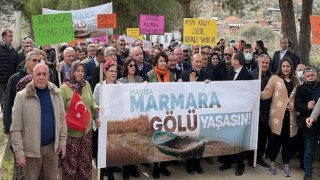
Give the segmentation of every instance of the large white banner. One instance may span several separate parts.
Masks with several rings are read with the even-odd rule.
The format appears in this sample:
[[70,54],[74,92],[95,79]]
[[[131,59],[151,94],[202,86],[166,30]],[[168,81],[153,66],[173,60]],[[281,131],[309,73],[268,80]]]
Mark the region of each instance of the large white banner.
[[[260,80],[253,80],[251,81],[214,81],[207,84],[203,82],[161,83],[115,84],[111,84],[103,85],[100,94],[100,119],[102,122],[99,133],[98,167],[126,164],[132,164],[145,162],[164,161],[178,159],[213,156],[228,154],[232,154],[243,151],[257,149],[257,129],[258,129]],[[172,144],[164,142],[171,136],[176,142]]]
[[[90,33],[97,31],[98,31],[97,26],[97,14],[111,14],[113,10],[112,9],[112,3],[109,3],[105,4],[88,8],[76,10],[66,11],[55,10],[44,8],[42,8],[42,14],[54,14],[70,12],[72,13],[73,21],[73,23],[74,29],[79,33],[75,35],[81,35],[83,36],[88,35],[85,37],[90,37]],[[109,29],[107,33],[112,34],[112,29]]]

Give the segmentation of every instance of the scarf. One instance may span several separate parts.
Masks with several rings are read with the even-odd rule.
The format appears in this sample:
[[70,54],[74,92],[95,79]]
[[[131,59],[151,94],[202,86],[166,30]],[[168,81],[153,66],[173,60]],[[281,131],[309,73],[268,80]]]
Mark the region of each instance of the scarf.
[[84,85],[85,87],[86,82],[85,79],[82,79],[80,82],[76,81],[75,77],[75,73],[78,67],[81,65],[84,67],[85,67],[84,64],[79,61],[74,61],[76,62],[73,62],[67,74],[65,79],[65,83],[72,89],[80,94],[82,94],[82,89]]
[[[168,69],[168,67],[167,67],[163,70],[160,69],[155,66],[154,69],[155,73],[157,77],[157,82],[165,82],[170,82],[170,71]],[[163,81],[162,80],[160,76],[162,75],[163,77]]]

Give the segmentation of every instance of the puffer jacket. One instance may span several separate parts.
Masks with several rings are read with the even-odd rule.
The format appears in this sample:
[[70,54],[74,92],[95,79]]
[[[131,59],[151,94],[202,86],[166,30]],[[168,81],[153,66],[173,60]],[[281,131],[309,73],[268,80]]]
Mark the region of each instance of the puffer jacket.
[[7,45],[0,41],[0,84],[7,84],[8,80],[16,71],[18,60],[18,54],[12,47]]

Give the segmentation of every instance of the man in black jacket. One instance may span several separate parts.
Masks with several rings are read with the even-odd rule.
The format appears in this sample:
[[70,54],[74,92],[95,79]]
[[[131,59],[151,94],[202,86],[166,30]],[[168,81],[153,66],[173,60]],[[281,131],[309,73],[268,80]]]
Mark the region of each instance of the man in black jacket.
[[[233,71],[231,71],[227,79],[228,80],[234,80],[232,81],[239,80],[252,80],[253,78],[246,68],[244,67],[245,65],[245,58],[243,53],[239,51],[236,52],[232,54],[231,65],[233,67]],[[244,159],[244,152],[240,152],[240,153],[234,155],[235,157],[237,166],[235,174],[237,176],[241,176],[243,173],[245,168]],[[225,156],[224,164],[223,165],[219,167],[219,170],[223,171],[231,168],[231,165],[233,157],[232,155],[227,155],[229,156]]]
[[[295,108],[300,114],[297,119],[299,121],[297,122],[299,127],[303,128],[304,146],[304,159],[303,157],[305,175],[304,178],[306,180],[312,179],[312,172],[313,158],[317,144],[318,138],[320,134],[320,122],[319,120],[309,128],[306,124],[306,118],[310,117],[311,113],[315,106],[315,101],[319,100],[320,92],[320,84],[316,81],[317,77],[316,69],[311,67],[306,67],[304,70],[304,83],[300,86],[297,89],[294,106]],[[299,155],[302,156],[302,154]]]
[[18,63],[18,55],[11,45],[13,40],[13,31],[12,31],[8,29],[2,32],[2,41],[0,41],[0,97],[1,109],[3,109],[3,102],[4,94],[6,90],[7,84],[9,77],[13,75],[16,71],[16,70]]
[[[202,68],[202,55],[200,54],[194,54],[191,61],[191,65],[192,65],[191,69],[186,70],[182,72],[179,81],[188,82],[202,81],[209,82],[210,80],[209,74],[205,71]],[[190,174],[194,174],[194,170],[195,171],[200,174],[203,174],[204,172],[200,164],[201,159],[199,158],[194,158],[192,159],[187,159],[187,172]]]
[[298,64],[300,64],[300,59],[292,52],[288,49],[289,43],[288,38],[284,37],[282,37],[280,41],[281,50],[275,52],[273,56],[273,58],[270,65],[270,69],[272,73],[274,73],[278,71],[279,68],[280,70],[280,63],[283,58],[285,56],[290,58],[293,64],[295,70]]
[[[265,100],[260,100],[259,115],[258,137],[257,161],[257,165],[258,164],[264,167],[269,167],[269,164],[266,163],[263,158],[264,153],[268,158],[268,150],[270,147],[271,131],[268,123],[269,119],[269,113],[271,101],[273,99],[269,99]],[[263,91],[267,84],[272,74],[271,73],[269,69],[270,59],[268,55],[266,54],[261,54],[258,58],[258,62],[261,62],[262,69],[261,86],[261,91]],[[259,79],[258,75],[259,73],[259,67],[251,71],[251,76],[252,75],[254,79]],[[252,153],[248,153],[248,160],[249,160],[248,164],[249,166],[253,166],[253,151]],[[267,143],[268,140],[268,145]],[[266,148],[267,145],[267,150]]]
[[227,80],[228,76],[230,71],[232,71],[231,60],[232,54],[235,52],[233,48],[232,47],[228,47],[224,49],[224,60],[222,61],[214,67],[213,72],[213,79],[216,81],[222,81]]

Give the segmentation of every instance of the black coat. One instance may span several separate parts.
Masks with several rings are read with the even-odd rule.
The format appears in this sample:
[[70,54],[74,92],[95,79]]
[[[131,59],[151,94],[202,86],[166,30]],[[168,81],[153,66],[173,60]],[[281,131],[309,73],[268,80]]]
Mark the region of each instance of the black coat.
[[10,134],[10,128],[12,121],[12,116],[11,118],[12,113],[12,109],[14,102],[16,94],[16,86],[19,81],[20,80],[27,75],[25,68],[23,68],[18,72],[11,76],[8,81],[6,92],[4,99],[4,105],[3,118],[3,122],[4,126],[5,134]]
[[[279,65],[281,60],[280,57],[280,51],[276,51],[273,56],[273,58],[271,62],[270,63],[270,71],[273,73],[278,72],[276,71],[280,68]],[[300,60],[298,56],[291,52],[292,51],[287,50],[286,55],[285,53],[284,57],[289,57],[291,60],[293,64],[294,68],[295,71],[297,66],[299,63],[300,65]]]
[[296,92],[295,99],[294,108],[295,106],[296,111],[300,113],[297,118],[297,123],[299,128],[303,128],[303,135],[306,137],[316,137],[320,135],[320,118],[318,118],[318,119],[314,125],[309,128],[306,125],[306,121],[305,123],[306,118],[310,117],[310,116],[312,112],[313,111],[308,109],[308,102],[314,100],[315,100],[315,103],[319,97],[314,97],[314,95],[318,93],[315,92],[320,90],[320,84],[319,82],[315,85],[303,84],[298,87]]
[[[269,115],[270,107],[272,99],[273,98],[270,98],[266,100],[260,100],[260,104],[259,111],[260,111],[259,118],[259,122],[268,123],[269,119]],[[267,85],[269,80],[272,75],[273,74],[269,71],[264,74],[262,74],[261,81],[261,91],[263,91],[266,86]],[[258,79],[258,76],[259,68],[256,68],[256,69],[250,72],[254,79]]]
[[227,80],[227,79],[229,75],[229,71],[232,70],[232,68],[229,70],[227,68],[224,60],[222,61],[213,68],[213,74],[212,76],[215,81],[222,81]]
[[86,81],[87,80],[91,85],[92,74],[94,70],[96,67],[96,65],[94,60],[93,58],[90,60],[85,63],[84,62],[85,69],[85,73],[84,77]]
[[[180,78],[183,82],[189,82],[190,80],[190,75],[192,72],[196,72],[191,68],[187,70],[186,70],[181,73]],[[202,70],[198,73],[196,73],[197,80],[195,81],[205,81],[207,79],[211,80],[210,79],[210,78],[209,74],[205,71],[201,69]]]
[[[191,65],[188,63],[183,61],[182,68],[183,66],[183,71],[187,70],[191,68]],[[178,64],[176,65],[177,69],[179,69],[180,71]]]
[[13,48],[3,44],[3,42],[0,42],[0,84],[7,84],[10,77],[11,76],[15,73],[16,73],[16,69],[18,64],[18,55],[16,51]]
[[[238,75],[236,79],[234,80],[253,80],[253,77],[252,76],[244,66],[243,66]],[[226,79],[229,80],[233,80],[233,74],[232,76],[233,71],[232,70],[229,74],[228,78]]]
[[150,63],[143,61],[143,67],[140,71],[137,67],[136,71],[137,69],[137,75],[143,78],[144,81],[148,80],[146,78],[147,73],[151,70],[152,70],[152,67]]
[[180,77],[181,71],[180,70],[176,68],[172,69],[169,68],[170,72],[174,75],[175,79],[175,81],[179,81],[178,80]]

